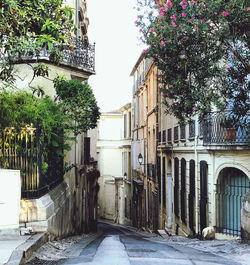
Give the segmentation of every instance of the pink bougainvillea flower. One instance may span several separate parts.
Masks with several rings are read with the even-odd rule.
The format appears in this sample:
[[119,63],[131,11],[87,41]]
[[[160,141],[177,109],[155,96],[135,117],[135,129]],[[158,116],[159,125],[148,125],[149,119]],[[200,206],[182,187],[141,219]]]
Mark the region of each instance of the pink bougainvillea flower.
[[226,16],[230,14],[226,11],[223,11],[222,14],[222,16]]
[[147,49],[143,49],[143,53],[147,53]]
[[226,67],[227,70],[231,69],[229,68],[231,67]]
[[194,106],[192,109],[195,110],[198,108]]
[[199,28],[196,26],[193,28],[196,30]]
[[186,24],[183,24],[183,26],[186,26]]
[[219,13],[215,12],[213,13],[216,15]]
[[205,21],[202,19],[200,19],[200,22],[203,23]]
[[185,9],[186,9],[187,5],[182,5],[182,8]]
[[191,24],[194,20],[194,18],[191,18],[190,20]]
[[184,27],[180,25],[179,27],[182,31],[183,28]]
[[170,18],[175,20],[176,22],[177,19],[175,15],[173,14]]
[[197,1],[193,1],[192,4],[193,5],[197,5],[199,3]]
[[164,93],[162,91],[161,96],[164,97]]
[[155,28],[153,27],[149,29],[151,30],[149,31],[154,32],[155,30]]
[[161,12],[160,14],[163,19],[164,16],[164,12]]
[[134,20],[136,21],[133,23],[137,24],[138,22],[138,20]]
[[210,10],[208,7],[207,9],[208,13]]
[[165,43],[162,39],[161,43],[165,48],[166,44]]
[[142,32],[142,29],[140,27],[139,32]]
[[177,26],[175,22],[172,22],[172,26],[175,27]]
[[235,58],[235,56],[232,52],[231,57],[234,58]]
[[250,9],[250,7],[248,7],[247,10],[248,12]]
[[161,26],[162,29],[166,29],[166,27],[165,26]]
[[186,0],[182,0],[182,3],[185,4]]
[[183,11],[182,16],[182,17],[186,17],[186,15]]

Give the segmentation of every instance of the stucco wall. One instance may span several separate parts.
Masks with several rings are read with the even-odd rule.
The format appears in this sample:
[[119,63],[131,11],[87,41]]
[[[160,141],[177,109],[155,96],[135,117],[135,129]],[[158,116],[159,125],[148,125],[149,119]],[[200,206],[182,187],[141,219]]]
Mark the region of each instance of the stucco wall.
[[101,176],[98,182],[100,186],[100,190],[98,194],[98,207],[99,205],[98,213],[99,217],[112,220],[115,220],[116,213],[115,212],[115,185],[114,178],[111,177],[113,176]]

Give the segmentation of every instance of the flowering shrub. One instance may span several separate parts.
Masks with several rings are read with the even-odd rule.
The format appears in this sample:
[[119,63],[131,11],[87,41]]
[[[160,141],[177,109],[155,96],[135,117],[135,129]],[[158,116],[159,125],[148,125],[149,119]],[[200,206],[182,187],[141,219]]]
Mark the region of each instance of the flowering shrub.
[[230,106],[236,118],[243,121],[246,114],[250,109],[249,86],[248,78],[249,70],[249,38],[248,23],[249,9],[245,0],[215,0],[211,1],[171,0],[163,1],[137,0],[138,19],[136,24],[140,31],[142,41],[148,44],[148,49],[143,51],[148,57],[152,57],[159,70],[157,77],[163,91],[167,112],[174,114],[182,122],[198,112],[201,119],[215,106],[221,110]]

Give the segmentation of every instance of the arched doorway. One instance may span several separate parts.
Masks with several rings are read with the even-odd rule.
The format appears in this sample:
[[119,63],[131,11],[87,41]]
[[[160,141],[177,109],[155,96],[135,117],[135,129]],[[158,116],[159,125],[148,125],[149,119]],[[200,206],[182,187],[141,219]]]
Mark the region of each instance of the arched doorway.
[[216,216],[216,227],[218,232],[234,235],[240,235],[241,231],[241,221],[240,216],[241,218],[242,199],[250,187],[250,182],[248,176],[242,171],[236,168],[230,167],[222,169],[219,175],[217,183],[216,196],[216,209],[217,213]]

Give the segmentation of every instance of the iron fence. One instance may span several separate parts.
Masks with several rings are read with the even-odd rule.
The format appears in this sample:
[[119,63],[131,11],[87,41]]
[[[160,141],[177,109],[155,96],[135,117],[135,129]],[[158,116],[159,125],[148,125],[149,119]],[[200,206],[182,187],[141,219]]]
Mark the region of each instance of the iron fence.
[[227,145],[249,145],[250,141],[249,132],[247,127],[237,126],[232,126],[234,125],[227,127],[223,126],[223,121],[225,117],[225,113],[221,113],[215,112],[208,115],[205,124],[203,124],[203,141],[204,145],[218,144]]
[[4,129],[0,129],[0,168],[20,170],[21,176],[21,197],[30,199],[35,198],[39,198],[60,183],[63,179],[63,158],[57,155],[56,150],[46,150],[43,148],[47,145],[41,141],[41,129],[27,126],[20,130],[10,127]]

